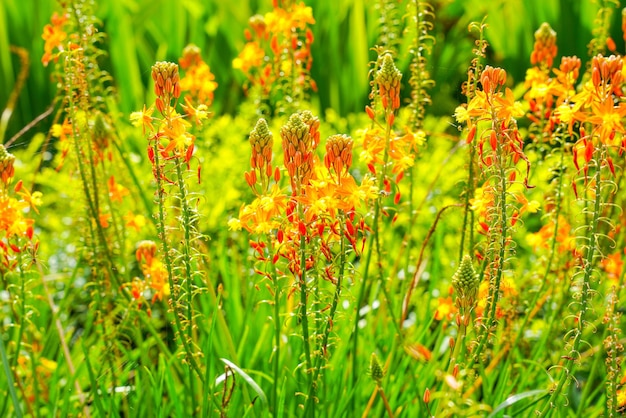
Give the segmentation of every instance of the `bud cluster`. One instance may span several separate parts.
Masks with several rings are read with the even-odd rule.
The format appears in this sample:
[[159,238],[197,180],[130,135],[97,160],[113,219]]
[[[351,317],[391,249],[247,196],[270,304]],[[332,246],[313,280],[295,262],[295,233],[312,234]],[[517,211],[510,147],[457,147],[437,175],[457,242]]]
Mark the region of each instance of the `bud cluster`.
[[306,185],[312,177],[314,169],[314,156],[313,152],[319,142],[319,119],[314,117],[309,111],[294,113],[286,124],[281,129],[281,135],[284,154],[284,164],[290,177],[294,191],[298,190],[302,185]]
[[157,244],[153,241],[149,240],[140,241],[137,245],[136,256],[137,261],[141,263],[143,260],[147,265],[151,265],[153,260],[156,255],[157,249]]
[[165,108],[170,106],[172,98],[177,99],[180,97],[180,85],[179,80],[178,65],[170,62],[161,61],[155,63],[152,67],[152,78],[154,82],[154,90],[157,97],[156,102],[156,107],[162,114],[165,112]]
[[14,174],[14,164],[15,158],[12,154],[8,152],[2,144],[0,144],[0,179],[2,183],[2,187],[4,188],[10,184],[13,178]]
[[255,188],[257,180],[261,179],[261,189],[260,193],[264,193],[268,190],[270,179],[274,173],[275,181],[279,181],[279,172],[277,168],[273,173],[271,161],[272,162],[273,137],[268,127],[266,120],[262,118],[259,119],[254,128],[250,133],[249,140],[252,152],[250,163],[252,170],[245,173],[246,180],[249,186],[256,190]]
[[353,154],[352,156],[353,141],[352,138],[346,135],[332,135],[327,139],[326,146],[326,153],[324,159],[325,166],[329,170],[333,169],[337,175],[338,183],[341,183],[341,179],[348,171],[352,163]]
[[499,88],[503,86],[506,83],[507,75],[505,70],[501,68],[497,67],[495,68],[487,65],[481,75],[480,80],[484,91],[488,96],[498,92]]
[[378,384],[380,384],[384,376],[384,370],[378,358],[375,353],[372,353],[370,363],[369,373],[373,380]]
[[534,34],[535,41],[533,50],[531,54],[531,64],[535,65],[540,64],[545,65],[545,68],[551,68],[555,57],[557,53],[557,48],[556,41],[557,35],[555,31],[551,28],[549,24],[544,22]]
[[476,273],[473,267],[471,258],[469,255],[465,255],[462,260],[460,265],[457,270],[452,279],[452,284],[457,295],[456,303],[459,308],[463,307],[472,308],[475,304],[479,286],[479,277]]
[[603,101],[613,94],[617,97],[621,97],[623,95],[621,90],[623,78],[622,71],[622,61],[621,57],[613,55],[606,57],[597,54],[592,61],[592,81],[596,91],[601,101]]
[[581,65],[581,59],[575,56],[568,57],[562,57],[561,62],[557,76],[559,82],[570,89],[573,89],[577,79],[578,79]]
[[383,55],[381,68],[377,71],[375,80],[378,86],[383,107],[387,110],[397,110],[400,106],[400,85],[402,74],[396,66],[390,53]]

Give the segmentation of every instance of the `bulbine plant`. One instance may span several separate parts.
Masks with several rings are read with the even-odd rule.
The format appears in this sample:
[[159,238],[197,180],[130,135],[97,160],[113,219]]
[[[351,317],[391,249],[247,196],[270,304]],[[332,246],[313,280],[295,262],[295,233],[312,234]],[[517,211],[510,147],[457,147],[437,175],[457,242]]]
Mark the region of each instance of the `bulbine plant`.
[[[505,50],[493,12],[481,20],[471,1],[467,8],[415,0],[328,5],[299,1],[187,4],[164,3],[155,8],[140,0],[127,7],[112,1],[59,0],[36,48],[10,48],[18,57],[0,68],[22,65],[0,121],[0,376],[0,416],[403,417],[620,416],[626,409],[626,375],[623,369],[626,232],[625,204],[626,100],[624,44],[610,27],[618,1],[599,1],[588,56],[559,56],[558,23],[543,22],[532,35],[525,76],[508,63],[520,58]],[[52,105],[31,123],[16,129],[10,121],[38,98],[20,93],[40,77],[27,64],[30,53],[58,91]],[[319,44],[336,46],[338,38],[351,40],[337,50],[362,69],[359,77],[336,71],[338,64],[317,56]],[[359,102],[362,110],[348,115],[326,104]],[[441,84],[442,73],[466,66],[457,83]],[[354,83],[353,97],[344,97],[346,82]],[[0,6],[0,20],[17,9]],[[141,20],[132,10],[142,6]]]

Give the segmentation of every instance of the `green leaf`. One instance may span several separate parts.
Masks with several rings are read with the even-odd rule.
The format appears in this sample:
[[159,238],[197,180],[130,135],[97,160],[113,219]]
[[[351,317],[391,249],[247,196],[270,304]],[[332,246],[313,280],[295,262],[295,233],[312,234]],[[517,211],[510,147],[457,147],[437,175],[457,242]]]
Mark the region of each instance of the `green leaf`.
[[527,398],[532,397],[539,395],[544,395],[548,394],[548,391],[544,389],[533,390],[524,392],[511,396],[495,408],[492,412],[487,418],[493,418],[501,411],[509,407],[522,400]]
[[256,393],[261,400],[266,409],[268,405],[268,401],[266,396],[264,392],[258,384],[243,370],[235,364],[229,360],[221,357],[221,360],[243,378],[250,386]]

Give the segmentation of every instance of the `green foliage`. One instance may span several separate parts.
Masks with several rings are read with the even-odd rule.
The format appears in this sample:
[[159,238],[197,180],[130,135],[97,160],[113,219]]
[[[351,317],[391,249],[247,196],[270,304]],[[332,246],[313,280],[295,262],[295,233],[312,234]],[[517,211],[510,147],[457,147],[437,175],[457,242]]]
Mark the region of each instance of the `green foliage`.
[[[624,206],[626,132],[622,60],[602,57],[587,67],[589,43],[610,34],[624,52],[617,8],[608,22],[595,17],[599,6],[614,8],[616,2],[548,0],[468,1],[305,1],[314,15],[311,74],[319,89],[292,114],[266,117],[274,142],[250,134],[260,115],[259,102],[245,95],[246,75],[232,66],[243,46],[249,17],[274,10],[271,2],[109,0],[53,2],[4,0],[0,5],[0,109],[11,108],[10,98],[22,68],[10,46],[26,48],[30,59],[26,82],[18,97],[2,141],[15,160],[0,152],[0,416],[340,416],[550,416],[616,416],[624,411],[623,319],[626,237]],[[546,20],[558,34],[555,68],[565,54],[582,57],[581,77],[566,90],[558,73],[530,65],[535,30]],[[197,44],[218,85],[212,103],[201,103],[180,85],[191,71],[175,65],[188,43]],[[83,20],[70,15],[68,46],[44,68],[42,30],[52,14],[78,5],[88,12]],[[472,50],[482,34],[489,46],[484,57]],[[565,113],[571,103],[578,105],[569,125]],[[483,34],[467,27],[486,19]],[[478,73],[465,90],[470,64]],[[28,124],[48,109],[50,114],[33,126]],[[528,69],[535,82],[524,84]],[[277,1],[286,8],[299,2]]]

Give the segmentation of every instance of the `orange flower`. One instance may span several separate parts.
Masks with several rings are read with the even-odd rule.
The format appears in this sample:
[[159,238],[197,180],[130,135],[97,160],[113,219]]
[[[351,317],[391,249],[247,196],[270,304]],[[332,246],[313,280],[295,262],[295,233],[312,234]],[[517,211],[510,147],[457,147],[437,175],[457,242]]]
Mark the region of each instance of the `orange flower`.
[[607,274],[609,279],[615,281],[619,280],[622,274],[624,262],[620,253],[619,252],[610,255],[605,258],[601,261],[601,265]]
[[163,263],[158,259],[154,259],[150,265],[146,264],[143,268],[143,272],[151,289],[155,292],[152,300],[153,304],[157,300],[162,300],[170,294],[167,269]]
[[129,211],[123,218],[125,222],[126,227],[132,228],[138,232],[140,232],[142,228],[146,225],[146,219],[144,215],[138,214],[136,215]]
[[30,205],[26,202],[17,200],[11,197],[5,196],[0,196],[0,234],[4,233],[4,236],[8,239],[15,237],[25,236],[34,223],[33,219],[28,219],[24,217],[23,212]]
[[215,77],[210,70],[209,66],[201,59],[200,50],[197,46],[190,44],[183,51],[183,56],[179,61],[182,68],[186,70],[185,75],[180,81],[180,87],[181,91],[188,91],[197,104],[211,106],[214,96],[213,92],[217,89],[217,83],[214,81]]
[[240,210],[239,219],[231,219],[228,227],[232,230],[238,230],[243,227],[250,232],[261,234],[268,233],[278,228],[280,224],[277,219],[286,210],[288,197],[281,190],[278,185],[274,184],[268,194],[258,196],[253,202],[248,205],[244,205]]
[[23,201],[29,204],[35,213],[39,214],[37,207],[42,204],[42,194],[39,190],[32,193],[26,188],[22,186],[22,179],[17,184],[15,188],[15,192],[20,195]]
[[239,54],[233,61],[233,68],[242,70],[244,73],[248,73],[252,68],[258,68],[262,66],[265,55],[265,52],[263,48],[261,48],[257,42],[253,41],[245,44],[243,50]]
[[622,119],[626,114],[626,103],[621,102],[615,107],[610,99],[605,101],[600,103],[594,102],[592,105],[592,115],[585,120],[598,126],[596,132],[597,132],[602,143],[609,144],[614,137],[616,132],[623,134],[625,130],[622,124]]
[[[561,253],[567,252],[576,248],[575,237],[571,236],[571,226],[566,219],[566,218],[561,215],[558,219],[558,229],[556,237],[557,247],[557,251]],[[527,242],[533,247],[538,248],[549,249],[554,235],[555,222],[550,221],[537,232],[533,233],[527,235]]]
[[110,226],[109,222],[111,218],[111,214],[100,214],[98,218],[100,224],[102,228],[107,228]]
[[62,42],[66,39],[67,35],[63,29],[63,27],[68,19],[68,15],[59,16],[55,11],[51,18],[51,23],[44,26],[42,37],[45,41],[44,48],[44,54],[42,57],[42,62],[46,67],[53,58],[53,51],[56,47],[59,51],[63,51]]
[[347,212],[359,207],[368,201],[377,199],[379,195],[379,191],[376,185],[376,180],[372,177],[365,175],[362,180],[360,185],[358,185],[352,176],[343,179],[341,185],[335,190],[339,200],[338,204],[338,208]]
[[70,120],[66,118],[62,124],[56,124],[52,125],[51,130],[51,135],[56,138],[63,142],[63,141],[67,140],[67,137],[73,134],[73,129]]
[[297,29],[304,30],[308,24],[316,24],[312,14],[312,8],[304,5],[304,3],[299,3],[294,5],[289,11],[282,8],[275,8],[273,11],[266,14],[265,19],[267,30],[272,33],[278,34],[282,33],[286,37],[290,38],[293,29]]
[[124,197],[130,194],[128,189],[122,185],[116,183],[114,176],[111,176],[107,182],[110,197],[112,202],[117,202],[121,203]]
[[556,32],[551,28],[549,24],[544,22],[534,34],[535,38],[534,48],[531,57],[531,64],[537,64],[545,68],[551,68],[552,66],[553,60],[557,53],[556,38]]
[[457,309],[453,301],[451,295],[446,298],[438,298],[438,305],[435,314],[435,319],[440,321],[445,319],[450,320],[453,316],[456,313]]

